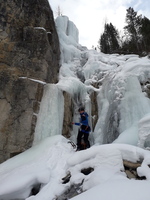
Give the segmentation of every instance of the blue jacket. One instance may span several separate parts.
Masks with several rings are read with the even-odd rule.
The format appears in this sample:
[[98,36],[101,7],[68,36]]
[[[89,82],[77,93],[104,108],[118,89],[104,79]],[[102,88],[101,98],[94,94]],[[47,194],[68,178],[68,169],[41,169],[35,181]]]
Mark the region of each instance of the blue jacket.
[[76,123],[74,124],[80,126],[80,130],[83,132],[88,133],[92,130],[91,129],[88,123],[88,114],[85,112],[81,113],[80,114],[80,123]]

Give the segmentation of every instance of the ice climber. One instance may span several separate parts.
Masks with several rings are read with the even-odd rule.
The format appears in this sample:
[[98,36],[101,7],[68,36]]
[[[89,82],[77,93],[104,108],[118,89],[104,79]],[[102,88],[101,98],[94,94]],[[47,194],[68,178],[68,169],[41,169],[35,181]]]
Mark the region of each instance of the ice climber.
[[90,147],[90,143],[88,139],[90,131],[91,131],[91,129],[88,122],[88,114],[86,113],[84,108],[82,107],[78,109],[78,110],[80,114],[80,123],[75,123],[73,122],[72,124],[80,126],[78,133],[77,140],[77,151],[79,151]]

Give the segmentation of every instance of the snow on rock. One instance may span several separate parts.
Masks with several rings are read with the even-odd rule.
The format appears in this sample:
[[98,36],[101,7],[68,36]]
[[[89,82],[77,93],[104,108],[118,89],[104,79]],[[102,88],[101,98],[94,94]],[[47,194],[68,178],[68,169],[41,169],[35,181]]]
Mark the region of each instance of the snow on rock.
[[45,82],[37,79],[33,79],[26,77],[18,77],[21,79],[28,79],[35,82],[45,85],[47,83]]
[[125,200],[140,200],[144,199],[145,200],[149,200],[149,191],[148,193],[150,181],[146,181],[140,182],[142,181],[129,180],[119,179],[117,180],[111,180],[107,181],[102,185],[98,185],[95,187],[73,198],[70,199],[73,200],[82,200],[87,199],[85,200],[90,200],[94,198],[94,200],[100,200],[98,199],[109,200],[120,200],[118,199]]
[[[73,155],[71,159],[70,158],[68,162],[71,166],[70,170],[72,174],[71,181],[77,183],[81,182],[84,178],[83,186],[82,188],[85,192],[71,199],[74,200],[81,200],[86,199],[90,200],[94,198],[95,200],[103,199],[108,200],[112,199],[114,200],[118,199],[141,200],[143,196],[145,199],[149,199],[149,192],[148,186],[150,183],[150,179],[149,175],[150,171],[148,165],[150,161],[150,155],[149,151],[146,151],[142,149],[128,145],[123,145],[117,144],[119,145],[110,144],[112,145],[106,145],[96,146],[91,148],[84,152]],[[147,180],[146,181],[128,180],[124,172],[122,163],[122,159],[128,160],[134,162],[143,161],[143,165],[137,169],[139,176],[146,176]],[[88,168],[89,166],[93,167],[94,171],[90,174],[86,176],[79,176],[79,172],[81,175],[81,168]],[[135,188],[140,190],[140,192],[135,190]]]
[[[8,160],[0,165],[0,186],[1,184],[0,191],[0,199],[6,200],[17,199],[21,198],[26,199],[30,194],[31,190],[35,184],[40,183],[41,185],[41,191],[39,195],[42,195],[41,199],[44,199],[45,187],[50,191],[53,185],[53,191],[48,194],[50,200],[58,193],[62,190],[60,180],[60,178],[64,175],[65,171],[66,160],[68,156],[71,156],[72,152],[71,145],[67,143],[67,141],[63,136],[58,135],[51,137],[47,138],[41,142],[25,152],[13,158]],[[60,188],[59,186],[60,183]]]
[[[94,146],[85,151],[75,152],[70,144],[63,136],[58,135],[56,136],[52,136],[45,139],[25,152],[13,158],[12,158],[0,165],[0,199],[7,200],[15,199],[38,200],[44,199],[45,200],[49,200],[58,199],[56,198],[68,190],[71,185],[78,184],[80,183],[82,191],[88,191],[72,199],[85,199],[85,194],[87,199],[91,200],[91,194],[96,199],[98,199],[99,195],[109,198],[108,190],[111,184],[112,188],[113,183],[121,188],[125,187],[128,188],[128,183],[133,190],[134,187],[138,188],[140,185],[140,190],[144,198],[147,197],[149,193],[147,189],[150,179],[149,173],[150,169],[147,167],[150,163],[150,152],[134,146],[122,144],[111,144]],[[134,162],[140,161],[143,164],[137,169],[139,176],[146,176],[147,180],[139,182],[135,180],[133,181],[128,180],[124,172],[123,159]],[[40,191],[35,195],[31,195],[31,191],[35,184],[40,184]],[[62,178],[70,171],[71,177],[69,183],[63,184]],[[86,176],[80,170],[91,167],[95,170]],[[122,196],[122,189],[120,190],[116,190],[112,195],[112,199]],[[132,191],[128,190],[128,199],[133,200]],[[139,200],[135,193],[135,197],[134,200]],[[98,192],[102,190],[102,194]]]

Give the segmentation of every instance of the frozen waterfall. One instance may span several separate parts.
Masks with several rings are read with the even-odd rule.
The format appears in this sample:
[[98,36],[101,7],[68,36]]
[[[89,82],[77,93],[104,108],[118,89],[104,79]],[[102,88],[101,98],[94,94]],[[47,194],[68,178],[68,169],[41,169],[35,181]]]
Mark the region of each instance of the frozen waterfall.
[[[78,120],[79,117],[77,112],[79,105],[84,105],[90,117],[90,124],[92,128],[90,139],[92,144],[125,143],[145,147],[145,142],[149,138],[150,132],[144,127],[149,127],[147,118],[150,112],[150,101],[146,94],[146,90],[143,85],[150,80],[150,60],[146,57],[140,58],[136,55],[107,55],[92,49],[90,51],[78,44],[78,31],[75,25],[69,21],[68,17],[63,16],[56,19],[56,23],[61,47],[61,66],[59,74],[59,82],[56,84],[47,84],[45,88],[35,131],[34,144],[46,137],[54,135],[62,134],[64,115],[64,100],[63,91],[70,95],[73,104],[72,111],[72,116],[70,116],[70,120]],[[71,138],[75,143],[78,130],[77,128],[72,127],[70,140]],[[94,103],[97,104],[98,112],[91,116],[93,105],[93,99],[92,94],[95,94],[95,98]],[[96,114],[96,125],[93,125],[93,120]],[[147,142],[146,146],[148,146],[150,142]]]
[[53,84],[47,84],[46,86],[45,84],[44,92],[41,103],[40,107],[40,111],[38,115],[37,123],[35,131],[34,140],[34,144],[38,143],[38,142],[47,137],[55,135],[58,135],[62,133],[63,118],[64,108],[64,100],[62,92],[58,89],[57,85]]

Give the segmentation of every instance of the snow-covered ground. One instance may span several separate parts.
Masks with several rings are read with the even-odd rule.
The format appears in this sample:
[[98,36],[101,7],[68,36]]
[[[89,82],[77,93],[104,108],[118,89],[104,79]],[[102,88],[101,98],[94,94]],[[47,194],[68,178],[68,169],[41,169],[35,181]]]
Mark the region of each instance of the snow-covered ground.
[[[110,144],[93,146],[87,150],[76,152],[70,144],[67,139],[60,135],[52,136],[45,139],[41,142],[25,152],[1,164],[0,169],[0,199],[7,200],[13,199],[40,200],[49,200],[55,199],[65,191],[73,184],[79,184],[83,182],[82,189],[85,192],[71,199],[82,200],[86,199],[89,200],[93,199],[97,200],[101,199],[106,200],[127,200],[125,199],[132,200],[149,200],[150,190],[149,192],[150,176],[150,170],[148,166],[150,163],[150,152],[137,147],[125,144]],[[138,168],[138,172],[139,176],[145,176],[148,180],[130,180],[126,177],[123,165],[123,159],[134,162],[140,161],[142,162],[142,166]],[[32,188],[39,183],[41,184],[41,190],[37,195],[28,197],[30,194]],[[88,175],[84,175],[80,170],[91,167],[95,170]],[[63,184],[62,178],[66,176],[70,171],[71,175],[70,182]]]
[[[149,88],[150,72],[150,60],[146,57],[140,58],[136,55],[108,55],[101,53],[94,49],[90,50],[78,44],[78,31],[75,25],[67,17],[63,16],[57,18],[56,25],[60,41],[61,49],[61,67],[59,75],[59,82],[56,84],[45,84],[45,89],[41,104],[36,127],[35,132],[33,147],[23,153],[8,160],[0,165],[0,200],[24,199],[29,200],[54,200],[73,185],[82,183],[81,190],[85,192],[73,198],[75,200],[111,200],[150,200],[150,194],[149,188],[150,180],[150,154],[149,150],[150,144],[150,102],[146,92]],[[64,104],[63,91],[69,93],[74,101],[74,120],[79,119],[76,111],[79,105],[83,104],[90,117],[90,122],[92,121],[91,110],[91,101],[90,96],[93,92],[97,94],[98,114],[98,120],[94,129],[90,136],[90,139],[93,146],[87,150],[76,152],[66,138],[61,136],[63,123]],[[142,164],[137,170],[138,176],[145,176],[147,180],[142,180],[128,179],[124,171],[123,160],[134,162],[140,161]],[[40,192],[34,196],[31,193],[32,188],[40,184]],[[75,143],[78,128],[74,127],[71,133],[71,138]],[[84,175],[81,170],[90,167],[95,170],[88,175]],[[71,174],[70,181],[64,185],[62,179],[69,173]]]

